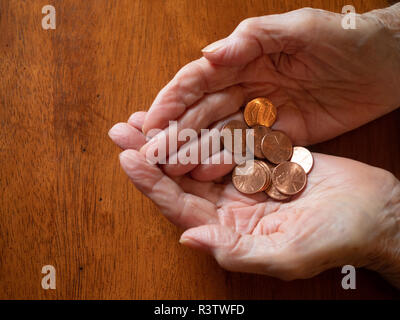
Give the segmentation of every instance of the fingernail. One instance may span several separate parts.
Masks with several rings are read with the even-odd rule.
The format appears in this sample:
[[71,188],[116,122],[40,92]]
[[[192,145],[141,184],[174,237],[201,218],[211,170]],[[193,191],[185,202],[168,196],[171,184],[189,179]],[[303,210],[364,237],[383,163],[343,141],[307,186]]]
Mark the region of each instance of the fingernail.
[[131,115],[128,120],[128,123],[143,131],[144,115],[140,114],[137,112]]
[[189,245],[194,242],[190,239],[186,238],[180,238],[179,243],[183,245]]
[[128,123],[132,125],[140,130],[142,130],[142,125],[140,121],[138,121],[135,117],[131,117],[128,119]]
[[181,237],[179,241],[180,244],[183,245],[194,248],[201,248],[201,243],[200,243],[193,239],[189,238],[185,238]]
[[120,136],[122,131],[124,130],[123,126],[119,123],[118,123],[114,125],[108,132],[109,137],[113,140],[116,136]]
[[134,158],[134,154],[133,156],[131,152],[130,151],[132,150],[126,150],[124,151],[119,154],[119,159],[121,160],[125,160],[123,159],[129,160]]
[[207,46],[201,50],[202,52],[209,53],[213,53],[221,49],[226,43],[226,39],[221,39]]

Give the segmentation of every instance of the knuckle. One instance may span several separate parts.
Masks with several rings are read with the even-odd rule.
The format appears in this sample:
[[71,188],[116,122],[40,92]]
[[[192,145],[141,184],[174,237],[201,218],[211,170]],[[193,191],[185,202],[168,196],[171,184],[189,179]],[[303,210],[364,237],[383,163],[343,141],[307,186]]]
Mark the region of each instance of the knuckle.
[[240,22],[240,23],[237,29],[240,32],[245,34],[253,32],[255,28],[256,28],[258,23],[258,19],[256,18],[248,18]]
[[287,27],[288,29],[289,39],[293,47],[302,47],[311,43],[315,36],[316,31],[320,22],[320,15],[316,9],[310,8],[303,8],[290,13],[290,22]]
[[230,260],[228,256],[221,254],[215,254],[215,259],[220,267],[228,271],[235,271],[233,267],[232,261]]
[[299,12],[300,12],[305,15],[311,16],[315,14],[315,9],[310,7],[304,7],[300,9],[299,8]]
[[297,26],[301,25],[301,27],[306,28],[309,30],[314,28],[318,22],[318,15],[315,9],[309,8],[302,8],[300,13],[299,18],[297,21]]

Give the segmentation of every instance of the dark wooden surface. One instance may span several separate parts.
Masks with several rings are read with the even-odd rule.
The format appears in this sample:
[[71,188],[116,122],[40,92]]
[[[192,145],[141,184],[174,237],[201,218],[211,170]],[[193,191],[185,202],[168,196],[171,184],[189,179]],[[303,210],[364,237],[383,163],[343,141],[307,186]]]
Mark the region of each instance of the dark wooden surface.
[[[219,268],[212,258],[179,245],[178,241],[181,231],[166,221],[151,202],[145,198],[129,183],[118,162],[118,150],[107,137],[108,130],[115,122],[127,120],[132,111],[147,109],[155,96],[180,67],[199,56],[202,47],[229,34],[241,20],[248,17],[281,12],[309,6],[340,12],[343,5],[353,3],[359,12],[386,6],[386,1],[217,0],[117,0],[51,0],[0,0],[0,299],[142,299],[243,298],[247,299],[312,298],[395,298],[399,294],[374,273],[363,270],[357,272],[357,290],[346,291],[341,288],[342,276],[339,269],[331,270],[309,280],[286,282],[262,276],[230,273]],[[396,111],[368,125],[334,140],[315,146],[313,150],[349,157],[390,170],[400,177],[400,151],[398,147],[400,111]],[[41,8],[48,3],[54,5],[57,11],[57,30],[43,30],[41,26]],[[57,272],[57,290],[41,289],[42,265],[55,265]]]

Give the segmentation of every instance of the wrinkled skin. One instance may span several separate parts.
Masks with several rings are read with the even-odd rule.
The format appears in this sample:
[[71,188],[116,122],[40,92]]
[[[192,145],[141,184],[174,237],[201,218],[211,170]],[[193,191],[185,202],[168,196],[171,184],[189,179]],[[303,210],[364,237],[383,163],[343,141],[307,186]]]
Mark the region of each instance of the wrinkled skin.
[[[288,134],[296,145],[306,145],[323,141],[360,126],[396,108],[400,103],[399,87],[400,83],[400,37],[392,35],[396,30],[383,27],[382,19],[373,14],[357,16],[357,30],[346,30],[341,27],[342,15],[320,10],[302,9],[283,14],[253,18],[243,21],[230,36],[216,43],[217,49],[205,49],[203,57],[184,66],[158,95],[150,108],[143,127],[145,133],[156,128],[165,128],[170,120],[178,120],[180,128],[192,128],[199,130],[235,113],[248,101],[259,96],[268,97],[278,108],[278,120],[274,126]],[[199,180],[212,180],[229,172],[232,167],[220,171],[212,166],[204,170],[201,165],[195,168],[178,165],[178,169],[173,166],[165,168],[167,174],[177,176],[192,170],[193,177]],[[155,144],[154,140],[143,148],[142,153]]]
[[387,244],[388,239],[399,241],[398,227],[391,222],[395,219],[399,220],[400,200],[400,183],[393,175],[384,170],[376,168],[348,159],[314,153],[315,165],[308,177],[308,183],[305,191],[289,202],[277,202],[267,198],[266,194],[246,195],[236,191],[228,176],[225,183],[200,182],[186,176],[171,178],[164,174],[160,168],[147,162],[143,154],[138,151],[145,142],[144,136],[138,133],[144,116],[140,113],[132,115],[130,124],[120,124],[112,135],[113,140],[123,148],[128,139],[131,147],[120,154],[121,165],[137,188],[156,203],[162,212],[170,221],[186,230],[180,240],[182,244],[207,251],[214,256],[221,266],[229,270],[266,274],[284,279],[307,278],[332,267],[349,264],[374,268],[379,265],[379,270],[395,284],[400,286],[399,265],[393,264],[388,267],[384,262],[388,253],[394,260],[399,253],[396,245],[394,251]]
[[142,131],[147,133],[154,128],[166,128],[169,120],[178,119],[179,128],[207,128],[229,117],[235,117],[241,105],[255,96],[268,96],[278,107],[279,119],[275,127],[288,133],[296,144],[307,144],[325,140],[357,127],[394,109],[400,102],[398,94],[400,61],[394,48],[399,45],[390,30],[382,28],[381,20],[372,15],[366,15],[359,19],[359,29],[351,31],[340,29],[340,16],[319,10],[304,9],[285,14],[256,18],[242,22],[230,37],[217,43],[219,50],[206,48],[204,57],[184,67],[168,85],[160,92],[148,113],[140,112],[133,114],[128,122],[115,125],[109,133],[114,142],[125,150],[120,156],[121,165],[138,189],[155,202],[168,219],[186,230],[181,237],[181,243],[210,253],[227,270],[266,274],[288,280],[311,277],[331,267],[344,265],[365,266],[380,272],[394,284],[400,287],[400,183],[393,175],[385,171],[351,160],[314,153],[315,165],[309,176],[306,190],[289,202],[274,202],[262,193],[250,196],[238,193],[226,177],[224,184],[209,181],[227,174],[232,168],[227,165],[190,167],[186,166],[163,167],[164,171],[146,161],[145,154],[149,147],[157,147],[157,136],[147,143]]

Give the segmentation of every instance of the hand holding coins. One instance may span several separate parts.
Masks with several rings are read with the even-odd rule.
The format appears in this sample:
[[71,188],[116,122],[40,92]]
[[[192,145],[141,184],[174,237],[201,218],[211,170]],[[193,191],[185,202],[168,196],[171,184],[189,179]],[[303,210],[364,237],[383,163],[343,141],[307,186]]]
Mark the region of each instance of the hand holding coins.
[[[246,124],[237,120],[231,121],[224,126],[223,130],[231,134],[231,143],[226,143],[225,138],[223,141],[225,148],[233,153],[242,153],[248,150],[253,154],[256,159],[251,159],[245,160],[234,168],[232,175],[232,181],[237,190],[246,194],[253,194],[259,192],[264,192],[275,200],[288,200],[290,197],[299,193],[305,188],[307,181],[307,174],[311,171],[313,164],[313,158],[311,153],[304,147],[293,147],[291,141],[287,135],[283,132],[270,129],[276,120],[277,115],[277,111],[275,107],[270,101],[265,98],[256,98],[247,104],[244,111],[244,116]],[[255,145],[251,148],[246,144],[247,138],[252,138]],[[245,131],[250,128],[254,130]]]
[[[400,246],[396,236],[399,207],[400,183],[394,176],[352,160],[320,154],[311,155],[307,149],[293,145],[286,136],[289,132],[293,142],[316,143],[350,130],[374,119],[399,105],[394,76],[398,74],[397,55],[391,54],[392,59],[388,59],[387,50],[371,50],[376,44],[373,40],[359,47],[359,34],[345,35],[336,27],[342,16],[308,8],[272,17],[257,17],[241,25],[227,38],[203,50],[204,57],[184,67],[174,79],[160,92],[146,115],[135,116],[124,126],[118,125],[111,135],[112,139],[126,150],[120,155],[121,165],[139,190],[155,202],[166,217],[185,231],[180,240],[183,245],[204,250],[214,255],[220,265],[232,271],[253,272],[281,278],[286,280],[310,277],[329,268],[348,264],[370,266],[400,285],[400,263],[395,254]],[[192,129],[199,143],[198,149],[194,141],[179,147],[180,154],[186,155],[186,151],[210,151],[203,156],[196,157],[196,163],[158,166],[149,163],[144,155],[146,150],[168,148],[160,142],[160,136],[150,134],[151,129],[169,130],[168,122],[178,120],[177,130]],[[223,137],[225,149],[221,152],[219,143],[210,145],[206,142],[219,142],[219,134],[199,135],[206,128],[220,129],[227,119],[238,119],[236,112],[242,103],[243,92],[271,92],[271,86],[279,93],[293,81],[297,83],[295,101],[280,100],[287,112],[283,112],[265,98],[258,98],[249,103],[244,111],[246,121],[230,122],[227,132],[236,138],[250,137],[251,143],[240,139],[229,147],[230,138]],[[274,66],[289,66],[277,81],[264,76],[271,73],[271,64],[259,59],[260,45],[279,54],[282,48],[287,48],[287,39],[294,47],[308,45],[300,61],[295,54],[272,61]],[[381,32],[368,32],[376,29],[374,18],[360,26],[384,48],[393,43],[393,37],[381,37]],[[310,18],[318,20],[321,24],[317,40],[307,44]],[[310,192],[301,193],[300,205],[265,202],[264,193],[277,200],[295,199],[307,185]],[[232,184],[210,182],[233,170]],[[319,93],[310,102],[310,86],[317,81]],[[351,89],[346,92],[331,83],[340,83]],[[274,131],[276,116],[279,120],[280,134]],[[247,148],[254,153],[251,157],[242,155]],[[374,73],[366,62],[370,61],[374,58]],[[337,126],[335,119],[340,119],[347,126]],[[356,50],[348,51],[349,44],[356,44]],[[360,76],[354,77],[345,70],[351,70]],[[373,103],[366,107],[366,95]],[[290,113],[292,102],[298,111]],[[371,90],[382,94],[370,97]],[[241,161],[231,162],[232,155]],[[384,14],[390,14],[391,9],[386,8]],[[169,147],[165,156],[169,162]],[[318,165],[313,168],[313,156]],[[242,37],[250,32],[253,37]],[[303,131],[303,124],[308,128],[308,132]],[[145,136],[154,137],[148,142]],[[312,177],[306,176],[313,169]],[[243,132],[254,129],[247,135]],[[232,189],[233,184],[240,192]]]

